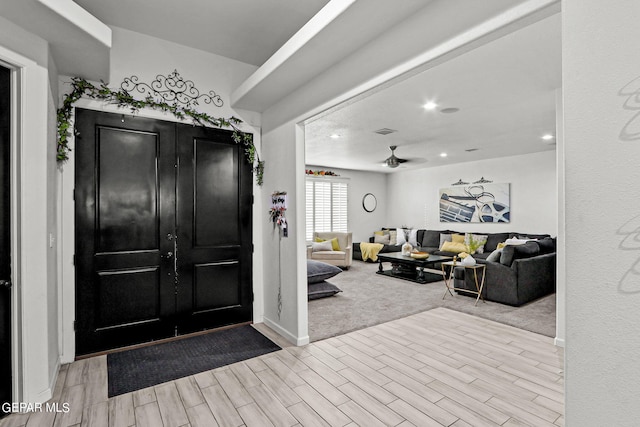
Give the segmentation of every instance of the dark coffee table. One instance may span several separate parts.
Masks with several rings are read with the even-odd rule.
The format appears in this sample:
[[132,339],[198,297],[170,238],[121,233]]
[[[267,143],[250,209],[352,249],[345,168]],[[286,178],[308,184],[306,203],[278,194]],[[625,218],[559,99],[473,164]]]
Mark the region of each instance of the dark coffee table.
[[[444,280],[443,275],[426,272],[424,272],[424,268],[434,268],[435,264],[452,260],[452,257],[435,255],[431,255],[426,259],[416,259],[409,256],[405,256],[398,252],[390,253],[378,254],[379,269],[376,274],[379,274],[411,281],[422,284],[437,281]],[[382,262],[390,262],[392,267],[390,270],[383,270]]]

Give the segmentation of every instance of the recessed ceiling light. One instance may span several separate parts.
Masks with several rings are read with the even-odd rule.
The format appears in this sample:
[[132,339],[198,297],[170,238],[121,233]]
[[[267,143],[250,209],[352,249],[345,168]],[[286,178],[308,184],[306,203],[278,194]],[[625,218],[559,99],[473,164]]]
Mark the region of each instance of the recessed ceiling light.
[[440,157],[447,157],[447,153],[444,152],[440,154]]
[[544,140],[549,141],[547,140],[551,140],[555,137],[554,136],[550,134],[546,134],[541,137]]
[[337,139],[340,138],[340,135],[335,133],[333,135],[332,133],[329,137],[333,139]]
[[458,112],[460,109],[456,107],[450,107],[448,108],[444,108],[439,111],[442,113],[449,114]]
[[438,106],[435,102],[431,101],[429,101],[423,105],[423,108],[427,110],[433,110]]

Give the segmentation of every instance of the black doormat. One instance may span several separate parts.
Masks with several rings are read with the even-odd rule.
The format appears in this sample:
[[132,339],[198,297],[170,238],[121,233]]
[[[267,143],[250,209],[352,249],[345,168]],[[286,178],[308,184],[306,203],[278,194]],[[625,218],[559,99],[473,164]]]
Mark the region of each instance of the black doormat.
[[108,398],[177,379],[282,349],[249,325],[242,326],[156,345],[109,354],[107,358],[108,376]]

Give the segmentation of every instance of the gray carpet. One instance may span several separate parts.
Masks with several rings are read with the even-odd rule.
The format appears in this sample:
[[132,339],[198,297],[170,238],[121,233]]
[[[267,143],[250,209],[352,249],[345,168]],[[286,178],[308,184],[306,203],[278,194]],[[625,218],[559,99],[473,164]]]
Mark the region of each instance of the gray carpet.
[[475,299],[454,293],[453,297],[448,294],[443,301],[442,296],[446,289],[443,281],[424,284],[420,284],[376,274],[378,264],[354,261],[350,269],[328,280],[344,291],[332,297],[309,301],[309,332],[311,341],[315,341],[386,322],[438,307],[444,307],[513,326],[555,338],[555,326],[556,295],[553,294],[519,307],[513,307],[492,302],[480,303],[474,308]]

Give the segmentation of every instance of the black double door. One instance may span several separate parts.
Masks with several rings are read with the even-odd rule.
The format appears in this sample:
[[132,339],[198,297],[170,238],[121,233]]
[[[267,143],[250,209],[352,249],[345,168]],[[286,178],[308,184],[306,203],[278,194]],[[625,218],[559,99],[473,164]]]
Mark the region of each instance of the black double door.
[[[0,65],[0,408],[4,403],[11,402],[12,378],[11,351],[11,260],[10,253],[11,249],[10,170],[10,110],[11,100],[10,96],[11,78],[10,70]],[[0,418],[4,415],[4,411],[0,410]]]
[[252,175],[250,165],[245,161],[242,148],[233,142],[232,132],[135,117],[77,109],[75,212],[76,232],[76,351],[79,355],[252,320]]

